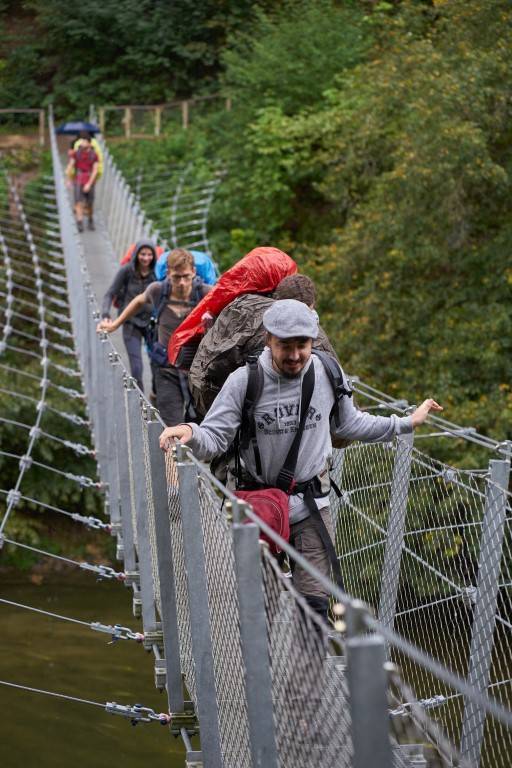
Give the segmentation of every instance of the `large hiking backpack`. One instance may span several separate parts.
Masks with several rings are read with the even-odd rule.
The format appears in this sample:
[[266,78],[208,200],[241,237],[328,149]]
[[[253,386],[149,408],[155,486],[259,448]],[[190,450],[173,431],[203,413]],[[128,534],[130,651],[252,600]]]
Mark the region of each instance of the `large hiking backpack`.
[[[247,294],[237,298],[222,311],[211,328],[201,341],[189,371],[189,385],[198,412],[204,416],[228,377],[235,369],[245,364],[249,357],[259,354],[264,349],[266,333],[262,321],[264,312],[272,305],[274,299],[266,295],[256,294]],[[314,347],[324,351],[335,358],[335,353],[324,331],[320,329],[318,338],[314,342]]]
[[[161,316],[168,302],[171,291],[171,281],[166,278],[162,283],[162,290],[160,296],[159,303],[153,311],[151,319],[146,336],[146,343],[149,356],[152,362],[159,366],[163,366],[167,364],[168,360],[167,348],[162,345],[158,340],[158,324]],[[174,303],[186,306],[194,307],[200,302],[203,297],[202,292],[203,280],[199,277],[195,277],[192,284],[192,293],[189,301],[177,301]]]
[[[196,271],[198,277],[202,278],[203,282],[209,285],[215,285],[219,276],[217,268],[211,257],[207,254],[201,251],[193,250],[189,250],[194,259],[194,264]],[[167,275],[167,261],[170,251],[166,250],[159,255],[155,270],[156,280],[163,280]]]
[[[271,293],[283,278],[297,272],[297,265],[287,254],[274,247],[257,247],[251,251],[222,275],[215,286],[205,297],[199,306],[192,311],[172,336],[169,345],[169,360],[174,364],[189,370],[188,359],[192,362],[193,355],[206,331],[203,317],[207,313],[215,318],[231,302],[240,295],[250,293]],[[190,347],[191,355],[182,355],[182,347]]]

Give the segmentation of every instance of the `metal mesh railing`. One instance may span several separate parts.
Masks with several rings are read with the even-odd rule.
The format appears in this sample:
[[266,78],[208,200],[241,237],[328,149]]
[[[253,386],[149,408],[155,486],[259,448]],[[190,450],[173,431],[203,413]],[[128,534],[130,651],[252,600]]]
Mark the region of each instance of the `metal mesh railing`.
[[[199,479],[199,501],[200,505],[211,633],[216,696],[218,710],[220,737],[223,765],[230,768],[237,766],[250,768],[251,763],[249,743],[248,721],[244,677],[245,670],[240,639],[239,613],[231,530],[220,498],[215,493],[205,477]],[[237,728],[232,727],[236,721]]]
[[341,652],[341,642],[334,644],[327,626],[313,612],[294,588],[290,579],[285,576],[265,546],[262,553],[263,578],[265,589],[265,604],[272,682],[272,693],[275,715],[276,740],[283,768],[304,768],[316,764],[328,766],[352,766],[353,754],[350,733],[350,714],[345,674],[345,659]]
[[179,636],[180,660],[185,685],[193,700],[197,704],[197,695],[190,623],[190,610],[187,586],[186,565],[183,538],[183,520],[181,512],[176,462],[172,455],[168,453],[165,458],[167,487],[170,525],[176,594],[176,608]]
[[138,169],[136,173],[123,176],[105,143],[100,139],[104,156],[104,172],[97,191],[97,207],[101,212],[110,237],[114,254],[123,254],[130,244],[144,237],[149,237],[166,248],[181,247],[204,252],[211,256],[207,229],[208,219],[214,195],[223,175],[223,171],[215,166],[198,168],[190,166],[155,165]]

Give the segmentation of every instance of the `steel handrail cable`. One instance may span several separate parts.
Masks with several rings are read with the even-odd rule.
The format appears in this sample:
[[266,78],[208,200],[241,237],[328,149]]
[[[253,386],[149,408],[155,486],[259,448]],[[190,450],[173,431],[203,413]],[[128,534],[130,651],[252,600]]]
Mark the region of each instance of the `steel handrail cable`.
[[123,581],[125,578],[125,572],[117,572],[109,566],[92,564],[85,561],[78,561],[28,545],[24,543],[13,540],[2,535],[0,540],[2,544],[4,543],[24,549],[72,565],[77,566],[83,570],[91,571],[98,574],[100,578],[113,579]]
[[172,719],[172,714],[166,713],[162,713],[156,714],[153,709],[139,705],[121,705],[114,702],[110,702],[102,703],[46,690],[13,683],[9,681],[0,680],[0,684],[13,688],[35,693],[42,694],[70,701],[92,705],[100,707],[108,714],[119,715],[130,719],[133,725],[142,722],[146,723],[153,722],[158,722],[162,725],[168,725]]
[[[43,463],[33,460],[32,457],[27,454],[22,455],[16,454],[6,451],[0,449],[0,455],[20,461],[20,465],[28,467],[34,465],[50,472],[56,473],[85,487],[92,487],[101,488],[103,483],[94,481],[90,478],[85,476],[80,476],[64,471]],[[19,488],[17,484],[13,491],[17,492]],[[4,525],[0,526],[0,527],[0,535],[2,532]],[[31,440],[32,444],[34,443],[36,438],[32,437]]]
[[86,419],[84,419],[79,415],[67,412],[61,411],[45,403],[41,403],[41,401],[33,397],[1,387],[0,388],[0,392],[8,395],[11,397],[20,399],[34,403],[43,410],[47,410],[79,426],[83,426],[90,427],[90,422]]
[[[48,387],[52,387],[58,390],[58,391],[72,399],[78,399],[82,400],[86,397],[84,394],[75,390],[56,384],[46,377],[44,378]],[[25,371],[0,363],[0,369],[9,371],[14,374],[23,376],[39,382],[44,381],[40,377]],[[48,358],[40,358],[44,360]]]
[[[73,513],[55,506],[24,495],[20,493],[17,497],[18,501],[23,500],[49,510],[69,517],[74,520],[82,523],[96,529],[102,529],[110,531],[111,527],[111,523],[106,523],[98,518],[90,516],[84,516],[78,513]],[[0,489],[0,493],[8,496],[13,493],[4,489]]]
[[[62,314],[49,309],[46,306],[44,312],[39,312],[40,315],[44,316],[49,315],[60,322],[65,322],[71,325],[69,318]],[[35,306],[33,302],[29,302],[25,300],[20,298],[16,298],[16,303],[33,308]],[[0,290],[0,297],[4,298],[8,295],[6,293]]]
[[[72,450],[78,455],[86,455],[95,456],[95,450],[82,444],[76,443],[49,433],[41,429],[38,429],[38,435],[62,445],[70,450]],[[27,430],[34,430],[34,427],[19,421],[10,419],[0,416],[0,422],[21,428]]]
[[118,624],[114,625],[106,625],[99,621],[89,622],[51,612],[6,599],[0,597],[0,603],[14,607],[23,609],[40,614],[79,625],[85,626],[89,629],[112,635],[112,643],[118,640],[134,640],[141,643],[144,638],[143,633],[138,632],[134,632],[130,629],[122,626]]
[[[442,427],[447,432],[455,438],[466,439],[479,445],[500,452],[504,452],[500,442],[474,431],[472,427],[463,427],[447,420],[442,417],[428,414],[427,423]],[[403,398],[395,398],[363,382],[356,376],[347,375],[354,391],[378,403],[382,406],[402,414],[406,413],[407,407],[402,407],[396,404],[404,401]]]

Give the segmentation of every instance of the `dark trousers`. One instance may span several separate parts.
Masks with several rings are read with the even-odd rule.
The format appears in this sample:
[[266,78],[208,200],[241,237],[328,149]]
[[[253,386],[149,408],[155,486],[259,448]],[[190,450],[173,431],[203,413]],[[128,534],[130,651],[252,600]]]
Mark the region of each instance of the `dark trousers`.
[[[329,556],[323,543],[310,516],[301,522],[291,525],[290,536],[290,544],[326,577],[331,579],[331,564]],[[330,594],[309,573],[299,566],[292,564],[293,582],[296,588],[304,597],[312,609],[323,616],[327,616],[328,606]],[[330,538],[334,541],[334,530],[329,507],[325,507],[320,513]]]
[[172,365],[165,366],[154,366],[157,407],[166,426],[175,426],[183,422],[185,417],[185,402],[178,370]]
[[143,391],[143,372],[142,349],[142,343],[145,337],[145,329],[134,325],[126,321],[122,327],[123,340],[128,354],[131,376],[135,379],[140,390]]

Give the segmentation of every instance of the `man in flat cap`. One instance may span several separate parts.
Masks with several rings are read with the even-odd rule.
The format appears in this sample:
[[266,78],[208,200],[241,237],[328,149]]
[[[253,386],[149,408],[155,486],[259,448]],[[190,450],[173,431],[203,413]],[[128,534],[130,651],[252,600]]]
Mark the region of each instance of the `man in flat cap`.
[[[293,299],[277,300],[263,314],[263,324],[266,331],[266,346],[257,361],[261,383],[251,414],[254,424],[251,440],[240,442],[240,458],[245,474],[251,478],[250,488],[283,488],[283,468],[289,459],[295,436],[300,432],[300,442],[291,477],[286,478],[289,501],[290,543],[324,575],[329,577],[333,564],[332,543],[334,535],[329,508],[329,464],[332,451],[331,432],[337,437],[367,442],[390,441],[396,435],[408,433],[425,421],[429,412],[443,410],[433,399],[427,399],[409,416],[375,416],[357,409],[354,405],[349,386],[341,368],[335,363],[341,383],[342,396],[337,398],[325,364],[317,354],[312,354],[313,341],[318,336],[318,314],[303,303]],[[161,433],[160,444],[164,450],[169,449],[173,438],[189,444],[197,458],[207,461],[227,451],[241,427],[249,381],[249,367],[245,364],[229,376],[201,425],[185,424],[167,428]],[[329,591],[301,567],[294,566],[293,583],[316,613],[327,616]]]

